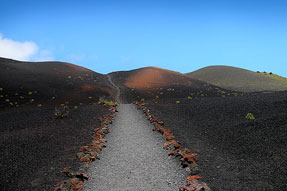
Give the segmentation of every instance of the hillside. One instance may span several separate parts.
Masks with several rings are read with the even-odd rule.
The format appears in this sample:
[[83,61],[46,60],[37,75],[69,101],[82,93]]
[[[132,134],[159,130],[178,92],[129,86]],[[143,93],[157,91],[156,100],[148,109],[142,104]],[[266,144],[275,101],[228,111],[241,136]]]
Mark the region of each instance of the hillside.
[[285,78],[285,82],[275,74],[270,75],[270,74],[266,75],[259,73],[235,67],[227,66],[209,66],[187,74],[185,75],[193,78],[207,82],[217,86],[231,90],[237,91],[248,92],[273,91],[282,91],[287,90],[287,81]]
[[109,96],[112,92],[106,76],[92,71],[82,67],[67,63],[61,62],[22,62],[10,59],[0,58],[0,107],[38,106],[42,106],[46,104],[50,105],[67,104],[79,105],[81,103],[97,102],[99,97],[104,95]]
[[191,99],[199,97],[230,96],[235,92],[229,91],[199,80],[191,78],[178,72],[176,72],[156,67],[145,67],[139,69],[128,71],[123,71],[115,72],[111,73],[111,74],[118,86],[122,87],[123,96],[128,103],[134,100],[147,99],[157,99],[154,101],[159,101],[163,99],[186,98]]

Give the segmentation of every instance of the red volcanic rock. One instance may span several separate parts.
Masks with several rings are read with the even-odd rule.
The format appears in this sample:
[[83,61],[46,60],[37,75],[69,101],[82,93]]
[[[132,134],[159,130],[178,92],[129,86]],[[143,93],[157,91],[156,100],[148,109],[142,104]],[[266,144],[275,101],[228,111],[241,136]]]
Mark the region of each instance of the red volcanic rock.
[[79,150],[82,151],[80,152],[87,151],[88,150],[88,146],[82,146],[82,148],[81,146]]
[[196,152],[194,150],[185,148],[186,149],[184,149],[180,151],[180,155],[183,157],[185,155],[192,154]]
[[95,127],[94,132],[96,132],[102,129],[103,128],[96,128]]
[[77,179],[78,178],[82,180],[88,180],[89,178],[89,176],[87,174],[83,173],[79,173],[79,175],[77,175]]
[[75,178],[70,181],[71,183],[71,191],[83,191],[83,181],[78,180],[78,179]]
[[168,150],[175,150],[180,148],[181,146],[177,141],[173,140],[169,141],[168,141],[164,143],[164,148]]
[[187,183],[185,185],[181,186],[179,190],[182,191],[208,191],[212,190],[207,186],[207,184],[203,182],[200,183],[199,180],[203,178],[200,176],[190,176],[188,177],[187,178]]
[[93,138],[97,140],[104,138],[103,137],[103,136],[97,133],[96,133],[92,135],[92,139]]
[[168,153],[169,156],[180,156],[179,151],[181,150],[177,149],[176,150],[169,152]]
[[102,135],[103,136],[105,136],[105,132],[104,134],[101,130],[99,130],[95,133]]
[[162,138],[166,139],[168,136],[172,135],[172,131],[169,129],[165,128],[163,133]]
[[91,160],[90,161],[90,156],[87,154],[81,158],[80,161],[82,162],[86,162],[90,164]]
[[193,180],[195,179],[198,180],[203,178],[200,176],[194,175],[196,176],[188,176],[186,180],[187,182],[188,183]]
[[105,147],[107,146],[103,143],[102,143],[98,140],[94,141],[91,143],[87,145],[91,148],[96,147],[97,147],[101,149],[104,147]]
[[182,191],[211,191],[211,190],[207,185],[207,184],[203,182],[201,183],[196,179],[192,179],[194,180],[188,181],[190,182],[185,185],[181,186],[179,190]]
[[161,125],[164,125],[164,122],[161,120],[157,120],[157,123]]
[[78,152],[76,156],[77,156],[78,159],[81,159],[85,154],[82,152]]
[[185,161],[184,160],[190,163],[194,163],[198,161],[198,154],[194,153],[190,154],[188,154],[183,156],[181,159],[181,161]]
[[154,126],[153,131],[159,131],[159,129],[161,126],[157,123],[154,122],[154,124],[153,122]]
[[75,176],[75,174],[70,168],[66,167],[64,169],[59,172],[63,174],[64,174],[69,177],[71,177]]
[[99,158],[96,153],[97,152],[90,152],[88,153],[92,156],[90,157],[95,160],[95,159],[99,159]]
[[88,152],[92,152],[101,153],[102,147],[102,145],[90,145],[88,151]]
[[166,138],[167,141],[171,140],[175,138],[173,135],[168,135]]

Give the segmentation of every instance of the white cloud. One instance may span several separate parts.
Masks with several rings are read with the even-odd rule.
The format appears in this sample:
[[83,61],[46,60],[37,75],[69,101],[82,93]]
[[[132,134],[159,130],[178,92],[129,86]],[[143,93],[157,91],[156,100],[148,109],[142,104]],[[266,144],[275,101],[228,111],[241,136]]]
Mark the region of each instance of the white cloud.
[[13,41],[13,40],[5,38],[2,37],[2,34],[0,34],[0,57],[10,58],[23,61],[29,61],[31,57],[37,53],[39,48],[38,47],[34,42],[27,42],[29,41],[21,42]]
[[23,61],[49,61],[54,60],[54,59],[51,53],[47,50],[40,50],[36,43],[29,41],[22,42],[16,41],[6,38],[5,39],[1,33],[0,34],[0,57],[10,58],[13,59]]

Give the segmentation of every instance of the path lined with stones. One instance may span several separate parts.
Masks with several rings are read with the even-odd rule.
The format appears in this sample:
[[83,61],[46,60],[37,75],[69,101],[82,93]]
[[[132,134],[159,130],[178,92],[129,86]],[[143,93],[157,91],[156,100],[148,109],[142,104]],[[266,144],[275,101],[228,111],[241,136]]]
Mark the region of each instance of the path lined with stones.
[[111,132],[106,138],[108,139],[107,147],[101,154],[101,159],[92,164],[88,171],[89,179],[84,186],[84,190],[88,191],[125,190],[135,190],[139,191],[158,190],[173,191],[178,190],[181,185],[185,184],[186,174],[184,170],[181,166],[179,160],[175,159],[172,157],[168,157],[167,151],[163,149],[164,142],[160,135],[152,131],[153,127],[139,109],[138,111],[135,106],[131,104],[121,104],[118,108],[118,112],[110,128]]
[[91,164],[88,170],[89,180],[84,185],[84,191],[107,191],[105,190],[113,191],[143,191],[158,190],[171,191],[178,190],[181,185],[185,184],[187,174],[180,164],[179,160],[175,159],[172,157],[168,157],[167,151],[163,149],[164,140],[160,137],[162,136],[152,131],[153,125],[146,119],[145,115],[132,104],[121,104],[118,108],[118,112],[114,120],[112,125],[109,126],[111,133],[104,137],[108,140],[107,147],[101,154],[101,159]]

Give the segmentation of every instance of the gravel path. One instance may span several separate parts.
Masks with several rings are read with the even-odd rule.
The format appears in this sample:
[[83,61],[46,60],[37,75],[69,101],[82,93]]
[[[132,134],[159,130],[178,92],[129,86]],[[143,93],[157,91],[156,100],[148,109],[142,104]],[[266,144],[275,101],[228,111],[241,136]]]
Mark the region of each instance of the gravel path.
[[120,88],[114,84],[114,82],[112,80],[111,75],[107,75],[109,81],[112,85],[113,86],[114,86],[117,92],[116,97],[115,98],[118,103],[120,103],[121,102],[120,97]]
[[155,190],[174,191],[179,189],[179,186],[184,184],[187,174],[181,166],[179,160],[168,156],[166,151],[163,148],[164,141],[159,134],[152,131],[153,126],[150,124],[141,111],[131,104],[121,104],[118,108],[119,111],[116,116],[113,123],[110,127],[111,133],[107,135],[108,142],[107,147],[103,151],[101,155],[101,160],[94,162],[89,168],[88,172],[90,179],[84,184],[84,190],[89,191],[116,191],[124,191],[128,190],[133,191],[144,191]]

